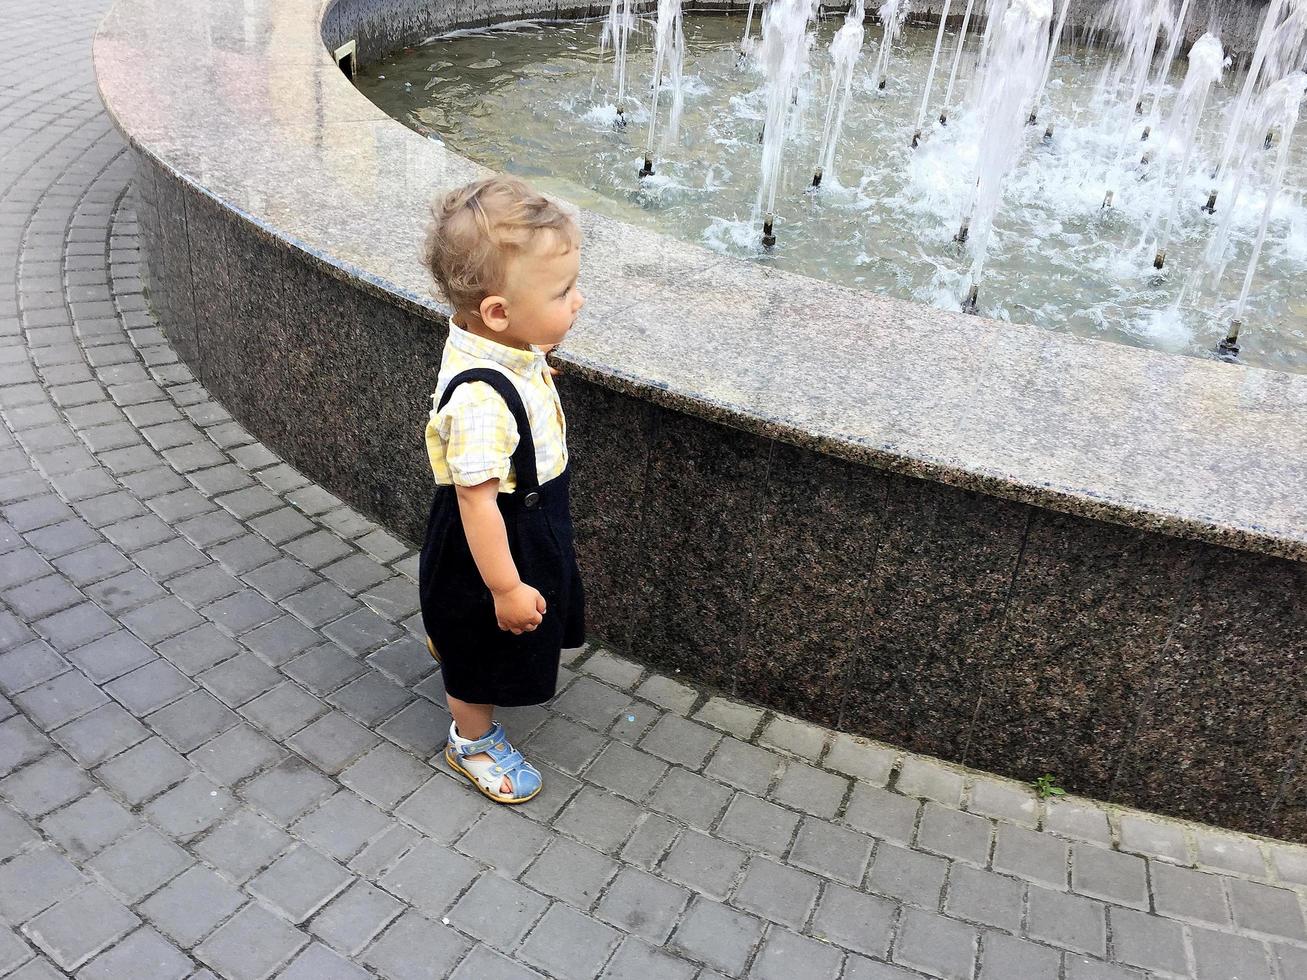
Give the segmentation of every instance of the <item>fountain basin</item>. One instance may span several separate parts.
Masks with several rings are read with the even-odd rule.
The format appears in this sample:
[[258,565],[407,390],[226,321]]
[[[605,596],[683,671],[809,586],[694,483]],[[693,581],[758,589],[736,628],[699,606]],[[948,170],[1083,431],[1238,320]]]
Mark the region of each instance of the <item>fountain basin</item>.
[[[1068,789],[1249,830],[1307,839],[1307,776],[1297,764],[1304,742],[1307,557],[1307,377],[1239,365],[1205,362],[955,314],[757,267],[584,211],[586,312],[560,354],[575,457],[578,529],[597,636],[666,670],[681,670],[776,708],[1022,778],[1053,771]],[[352,0],[261,3],[118,0],[95,41],[97,77],[108,109],[139,155],[137,194],[152,302],[183,358],[241,422],[308,474],[400,534],[418,536],[430,487],[420,437],[445,326],[416,259],[427,198],[485,171],[385,116],[350,87],[329,52],[355,39],[360,63],[459,23],[528,16],[557,6],[505,0],[479,5]]]

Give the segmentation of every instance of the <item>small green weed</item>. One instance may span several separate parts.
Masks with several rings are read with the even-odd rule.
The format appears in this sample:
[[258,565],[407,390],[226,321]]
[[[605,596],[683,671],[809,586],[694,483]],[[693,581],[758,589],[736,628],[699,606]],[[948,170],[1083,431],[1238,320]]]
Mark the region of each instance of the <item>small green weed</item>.
[[1038,777],[1033,784],[1038,796],[1043,799],[1065,795],[1066,791],[1054,782],[1054,777],[1050,774],[1045,774]]

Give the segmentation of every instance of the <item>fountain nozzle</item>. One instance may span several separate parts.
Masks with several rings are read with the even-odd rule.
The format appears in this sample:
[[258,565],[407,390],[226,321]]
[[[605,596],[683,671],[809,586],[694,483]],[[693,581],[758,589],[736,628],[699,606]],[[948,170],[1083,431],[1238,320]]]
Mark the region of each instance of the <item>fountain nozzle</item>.
[[1141,141],[1148,141],[1151,131],[1151,125],[1146,125],[1143,130],[1141,136]]
[[1166,249],[1159,249],[1156,253],[1153,263],[1153,267],[1158,270],[1164,269],[1166,254]]
[[1227,335],[1218,345],[1217,351],[1224,359],[1233,360],[1239,353],[1240,349],[1237,342],[1239,333],[1242,326],[1242,319],[1234,318],[1231,322]]
[[1035,125],[1037,121],[1037,109],[1032,109],[1027,119],[1026,124],[1029,125]]
[[764,248],[772,248],[776,243],[776,237],[773,231],[774,215],[768,212],[764,218],[762,238],[762,244]]
[[814,188],[820,187],[823,176],[823,170],[821,167],[817,167],[814,172],[811,186]]
[[969,236],[969,217],[964,217],[958,231],[952,240],[959,245],[965,244]]
[[1152,155],[1150,151],[1145,151],[1140,159],[1140,166],[1148,166],[1151,162]]
[[624,108],[619,104],[616,108],[617,119],[616,122],[619,127],[626,127],[627,121],[624,111]]
[[1142,103],[1142,99],[1136,102],[1135,111],[1137,115],[1142,115],[1143,113]]
[[1208,202],[1200,209],[1212,215],[1216,211],[1217,190],[1213,190],[1209,192]]
[[1114,191],[1108,190],[1105,195],[1105,197],[1100,209],[1112,208],[1114,195]]
[[918,148],[922,132],[920,129],[915,130],[911,140],[911,146],[913,149]]
[[642,179],[654,175],[654,168],[651,156],[647,155],[643,159],[643,165],[638,173],[638,177]]
[[1054,123],[1050,122],[1046,128],[1043,137],[1044,141],[1051,141],[1054,133]]
[[948,114],[946,109],[940,112],[939,121],[941,125],[947,126]]
[[1269,129],[1265,137],[1264,144],[1264,149],[1270,149],[1274,143],[1274,129]]
[[887,80],[885,78],[881,78],[879,81],[877,86],[878,90],[885,90]]
[[978,286],[973,283],[970,287],[961,305],[961,310],[964,314],[973,315],[977,315],[978,311]]

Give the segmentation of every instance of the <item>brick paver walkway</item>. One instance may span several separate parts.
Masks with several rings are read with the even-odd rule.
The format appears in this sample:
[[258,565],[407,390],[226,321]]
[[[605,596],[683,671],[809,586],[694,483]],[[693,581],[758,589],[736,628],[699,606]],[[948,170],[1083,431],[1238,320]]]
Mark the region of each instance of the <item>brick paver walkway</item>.
[[0,975],[24,978],[418,978],[777,978],[1059,980],[1192,976],[1215,980],[1307,977],[1305,851],[1073,801],[1046,807],[1021,786],[939,765],[708,695],[602,652],[577,651],[552,706],[503,713],[547,778],[543,796],[518,810],[494,807],[443,771],[437,753],[448,722],[438,676],[418,639],[412,551],[267,452],[192,379],[149,316],[140,281],[129,155],[98,104],[88,47],[101,2],[0,0],[8,68],[0,85],[0,259],[16,274],[0,276],[0,842]]

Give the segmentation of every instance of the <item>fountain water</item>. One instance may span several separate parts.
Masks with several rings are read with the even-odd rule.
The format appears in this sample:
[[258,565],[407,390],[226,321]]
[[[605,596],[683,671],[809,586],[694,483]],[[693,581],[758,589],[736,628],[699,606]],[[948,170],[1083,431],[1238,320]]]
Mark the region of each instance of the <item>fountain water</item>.
[[638,24],[634,11],[634,0],[613,0],[601,34],[601,54],[611,46],[614,56],[613,76],[616,90],[615,104],[619,125],[625,125],[626,72],[628,41]]
[[911,143],[912,148],[917,147],[922,136],[927,114],[934,77],[945,32],[951,0],[944,0],[942,11],[929,70],[924,85],[921,103]]
[[650,117],[647,146],[643,166],[638,174],[642,178],[653,175],[653,158],[657,130],[659,97],[665,81],[671,90],[671,105],[662,142],[668,143],[676,139],[684,103],[683,71],[684,43],[681,0],[659,0],[655,28],[655,40]]
[[846,16],[845,23],[837,32],[829,48],[830,64],[830,94],[812,186],[819,186],[824,172],[833,173],[836,150],[851,96],[854,68],[860,54],[864,38],[863,22],[865,13],[863,0],[854,0]]
[[966,41],[975,0],[967,0],[962,22],[959,29],[957,42],[939,119],[940,125],[947,125],[948,113],[959,68]]
[[791,111],[799,83],[808,66],[807,54],[812,41],[808,27],[816,11],[816,0],[774,0],[762,15],[762,41],[757,54],[767,77],[767,99],[762,142],[761,177],[756,207],[763,213],[763,245],[769,247],[775,244],[774,226],[775,206],[788,127],[791,120]]
[[901,33],[910,8],[909,0],[887,0],[877,11],[878,18],[883,26],[882,39],[869,85],[875,89],[884,89],[891,60],[893,44]]

